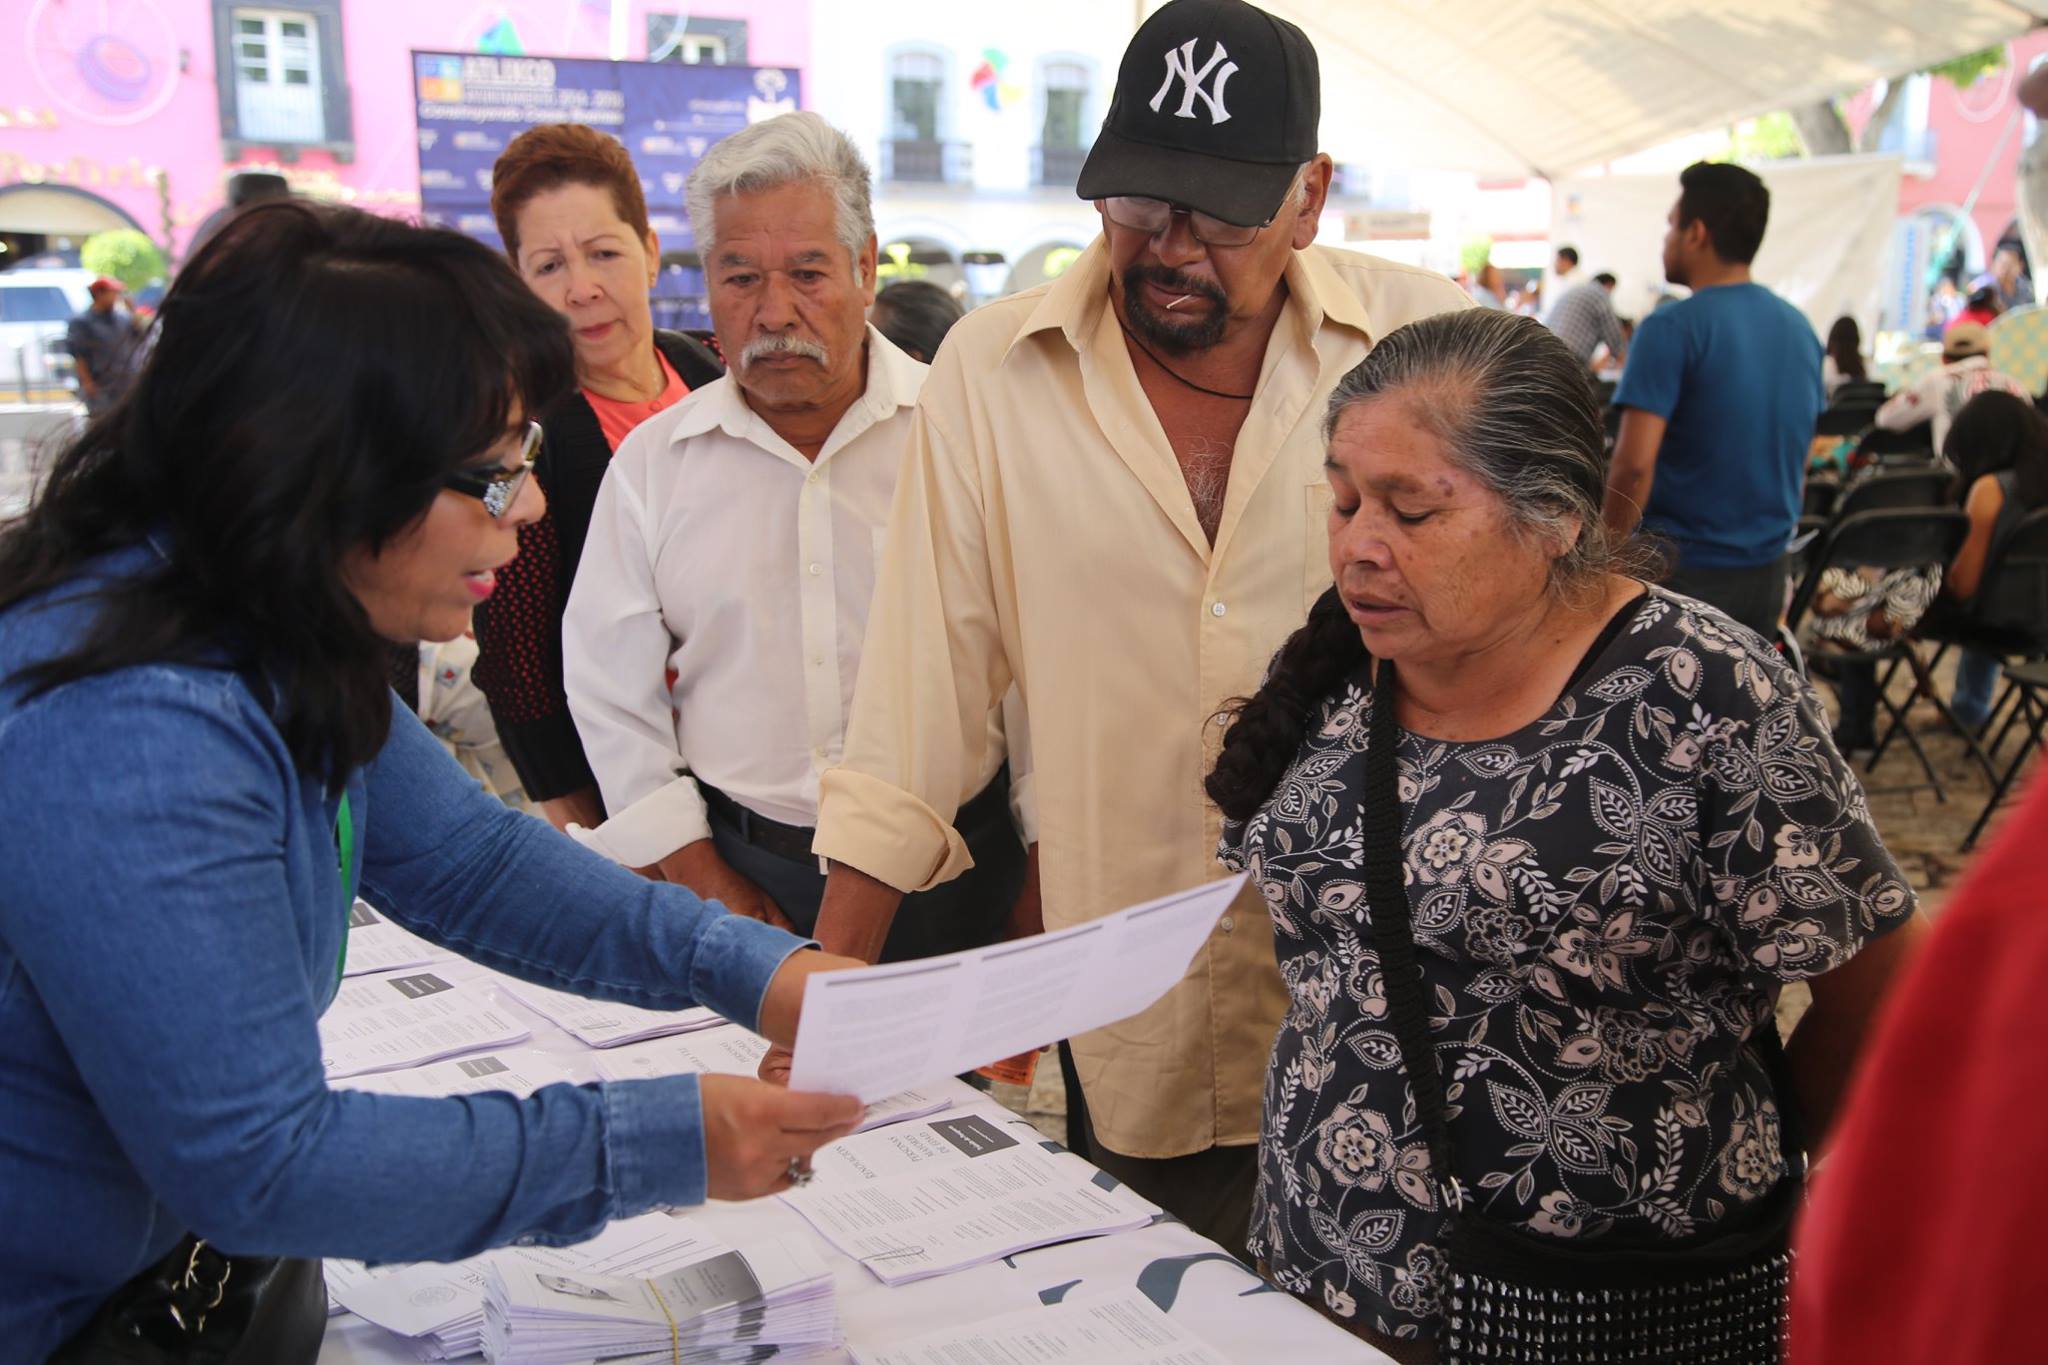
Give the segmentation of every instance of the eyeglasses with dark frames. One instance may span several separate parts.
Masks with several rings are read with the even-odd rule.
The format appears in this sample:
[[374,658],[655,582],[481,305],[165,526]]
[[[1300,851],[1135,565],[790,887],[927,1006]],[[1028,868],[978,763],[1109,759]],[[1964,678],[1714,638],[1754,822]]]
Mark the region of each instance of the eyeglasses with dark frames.
[[452,472],[445,477],[444,486],[450,490],[480,500],[493,518],[501,518],[516,502],[525,482],[531,473],[542,445],[543,433],[539,422],[529,421],[521,445],[518,465],[481,470],[463,469]]
[[1232,224],[1207,214],[1162,200],[1136,196],[1117,196],[1103,200],[1104,210],[1110,221],[1124,228],[1155,235],[1167,230],[1176,216],[1186,216],[1191,236],[1204,245],[1231,247],[1248,245],[1273,219],[1255,226]]
[[1248,245],[1293,202],[1301,181],[1299,174],[1282,197],[1279,209],[1263,223],[1253,226],[1235,224],[1166,200],[1137,196],[1116,196],[1103,199],[1104,210],[1110,221],[1122,227],[1155,236],[1168,229],[1176,216],[1186,216],[1191,236],[1201,244],[1228,248]]

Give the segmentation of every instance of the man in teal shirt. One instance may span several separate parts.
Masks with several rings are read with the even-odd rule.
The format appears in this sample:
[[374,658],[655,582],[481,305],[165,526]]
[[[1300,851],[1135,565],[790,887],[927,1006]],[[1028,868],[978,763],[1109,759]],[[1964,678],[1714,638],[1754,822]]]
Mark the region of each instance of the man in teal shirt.
[[1692,297],[1642,319],[1614,402],[1624,411],[1605,493],[1604,520],[1619,534],[1637,529],[1666,541],[1673,559],[1668,587],[1719,608],[1768,639],[1774,634],[1787,595],[1785,549],[1799,514],[1804,461],[1824,399],[1821,343],[1803,313],[1751,279],[1751,265],[1767,224],[1770,194],[1758,176],[1735,165],[1701,162],[1682,172],[1680,194],[1669,215],[1662,256],[1667,280],[1692,289]]

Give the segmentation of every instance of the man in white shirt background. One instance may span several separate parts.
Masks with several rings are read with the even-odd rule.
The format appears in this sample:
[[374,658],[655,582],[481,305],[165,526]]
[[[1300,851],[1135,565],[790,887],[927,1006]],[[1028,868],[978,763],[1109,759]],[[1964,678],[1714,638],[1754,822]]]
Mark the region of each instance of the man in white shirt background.
[[[739,913],[811,932],[826,879],[811,849],[821,772],[839,762],[884,531],[925,368],[865,323],[877,261],[867,166],[848,138],[808,111],[759,123],[715,145],[690,177],[685,196],[706,273],[710,312],[730,373],[635,430],[617,451],[600,492],[563,625],[566,696],[611,818],[584,839],[628,866],[650,867]],[[994,941],[1025,885],[1024,847],[1013,819],[998,715],[988,761],[960,774],[956,827],[975,855],[972,874],[906,902],[882,955],[913,958]]]
[[1889,430],[1905,430],[1931,420],[1932,447],[1937,454],[1942,453],[1953,418],[1970,399],[1985,391],[2003,391],[2031,400],[2032,396],[2019,381],[1991,366],[1989,329],[1974,323],[1956,323],[1943,336],[1943,365],[1891,396],[1874,414],[1875,425]]

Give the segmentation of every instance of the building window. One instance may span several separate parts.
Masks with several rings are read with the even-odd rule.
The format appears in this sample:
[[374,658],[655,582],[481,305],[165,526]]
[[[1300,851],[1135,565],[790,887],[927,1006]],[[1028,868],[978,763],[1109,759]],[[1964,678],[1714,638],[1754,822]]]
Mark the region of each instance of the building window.
[[646,16],[648,60],[654,62],[677,62],[687,64],[747,64],[747,20],[690,17],[674,14],[650,14]]
[[304,3],[259,7],[214,0],[222,134],[231,158],[240,155],[244,144],[275,147],[288,156],[303,146],[322,146],[344,159],[353,153],[348,94],[343,65],[340,0],[308,0]]
[[1084,108],[1088,92],[1089,80],[1087,69],[1078,63],[1054,62],[1045,67],[1045,115],[1042,127],[1042,143],[1045,147],[1079,151],[1082,147]]
[[299,143],[321,142],[325,135],[315,27],[306,15],[281,12],[236,10],[234,21],[235,83],[239,130],[248,140]]
[[944,66],[941,57],[927,52],[898,53],[891,61],[891,137],[898,142],[936,143],[939,139],[940,115],[944,81]]
[[1089,69],[1078,61],[1049,61],[1042,69],[1044,97],[1036,182],[1043,185],[1070,186],[1076,182],[1085,154],[1084,131],[1090,83]]
[[948,60],[937,51],[913,49],[891,53],[888,58],[889,106],[887,130],[881,145],[881,178],[886,181],[962,185],[972,183],[971,146],[945,140],[950,120],[946,104]]

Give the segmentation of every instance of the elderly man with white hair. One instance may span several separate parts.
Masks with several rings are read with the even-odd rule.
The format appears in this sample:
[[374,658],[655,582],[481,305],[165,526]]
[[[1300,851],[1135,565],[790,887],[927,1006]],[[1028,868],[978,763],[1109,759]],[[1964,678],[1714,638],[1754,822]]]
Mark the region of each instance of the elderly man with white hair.
[[[731,372],[636,429],[619,448],[602,485],[563,624],[567,699],[611,818],[580,837],[626,865],[651,869],[738,913],[811,931],[826,879],[811,849],[821,773],[839,762],[886,523],[915,403],[927,371],[864,321],[876,287],[869,168],[850,141],[816,114],[800,111],[757,124],[714,145],[687,182],[686,205],[706,274],[710,313]],[[985,944],[998,936],[1025,883],[1025,856],[998,729],[982,766],[960,773],[958,831],[974,852],[974,874],[905,902],[883,954],[895,960]]]

